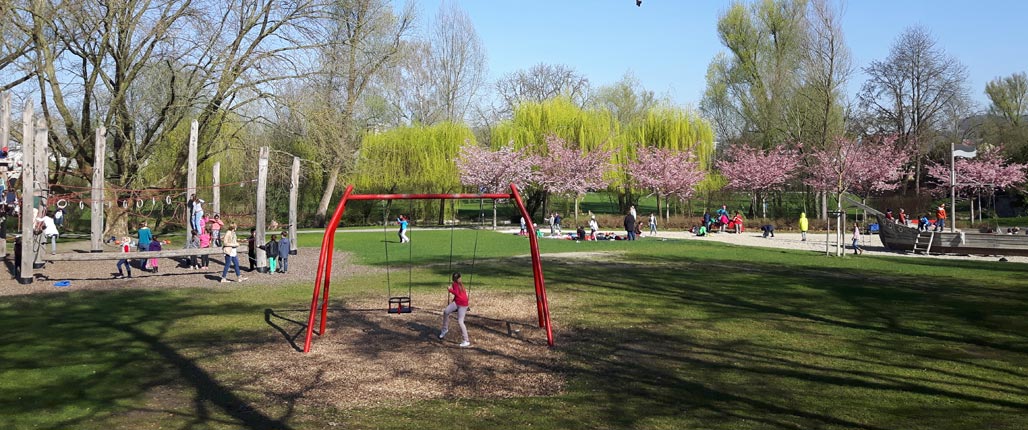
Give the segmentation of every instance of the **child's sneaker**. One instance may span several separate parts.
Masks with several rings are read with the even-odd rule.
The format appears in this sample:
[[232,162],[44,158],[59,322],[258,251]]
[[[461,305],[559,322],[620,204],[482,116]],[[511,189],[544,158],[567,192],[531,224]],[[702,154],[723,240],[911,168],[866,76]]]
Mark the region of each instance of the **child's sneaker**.
[[221,278],[220,282],[222,283],[226,283],[230,281],[229,280],[225,278]]
[[236,279],[236,282],[242,282],[247,280],[249,278],[244,277],[240,277]]
[[469,347],[471,345],[469,341],[464,341],[458,345],[461,347]]
[[440,333],[438,337],[441,339],[445,338],[446,334],[448,333],[448,329],[443,329]]

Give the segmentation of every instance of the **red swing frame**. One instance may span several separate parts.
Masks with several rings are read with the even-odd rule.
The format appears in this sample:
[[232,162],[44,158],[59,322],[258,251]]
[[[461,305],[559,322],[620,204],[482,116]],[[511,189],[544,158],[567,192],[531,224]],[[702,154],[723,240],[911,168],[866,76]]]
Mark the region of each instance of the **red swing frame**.
[[[326,333],[326,324],[333,256],[335,235],[347,202],[362,200],[399,200],[450,199],[513,199],[521,215],[527,220],[531,218],[524,205],[517,188],[514,184],[510,185],[511,193],[456,194],[352,194],[354,185],[350,184],[346,188],[331,219],[325,229],[320,251],[319,259],[306,331],[303,352],[308,353],[311,349],[313,334],[322,335]],[[549,346],[555,346],[537,238],[534,224],[527,221],[526,226],[528,230],[539,326],[545,329]],[[314,327],[318,314],[319,297],[321,299],[319,331],[315,332]]]

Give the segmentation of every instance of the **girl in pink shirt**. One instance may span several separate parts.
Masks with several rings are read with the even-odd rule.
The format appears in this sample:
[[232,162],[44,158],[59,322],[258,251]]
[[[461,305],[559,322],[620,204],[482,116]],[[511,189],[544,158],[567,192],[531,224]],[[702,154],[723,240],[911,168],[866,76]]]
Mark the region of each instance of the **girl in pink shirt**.
[[[199,236],[199,245],[201,249],[210,248],[211,242],[211,238],[210,229],[204,228]],[[209,259],[209,255],[204,253],[201,257],[201,265],[200,269],[204,270],[208,269]]]
[[458,317],[458,324],[461,330],[462,340],[461,347],[468,347],[470,344],[468,335],[464,320],[469,304],[467,292],[461,281],[461,275],[458,271],[452,274],[452,284],[449,289],[449,293],[453,295],[453,299],[443,311],[443,318],[441,332],[438,338],[443,339],[448,332],[449,315],[456,310]]

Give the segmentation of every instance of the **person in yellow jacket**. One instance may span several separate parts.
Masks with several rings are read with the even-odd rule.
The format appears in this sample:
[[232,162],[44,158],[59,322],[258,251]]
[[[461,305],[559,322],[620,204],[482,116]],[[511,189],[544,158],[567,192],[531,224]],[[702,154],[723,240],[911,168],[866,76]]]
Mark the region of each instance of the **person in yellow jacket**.
[[807,231],[809,226],[809,222],[806,216],[805,212],[801,214],[799,220],[799,226],[802,236],[802,241],[807,241]]

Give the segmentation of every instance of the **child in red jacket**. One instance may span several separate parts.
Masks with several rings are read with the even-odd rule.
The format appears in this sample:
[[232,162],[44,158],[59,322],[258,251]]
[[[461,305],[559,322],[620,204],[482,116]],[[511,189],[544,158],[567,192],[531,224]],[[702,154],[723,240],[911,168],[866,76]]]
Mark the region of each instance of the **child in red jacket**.
[[453,299],[443,311],[443,318],[441,332],[438,338],[443,339],[448,332],[449,315],[456,310],[458,317],[458,324],[461,330],[462,340],[460,347],[468,347],[470,344],[468,335],[464,320],[469,306],[469,301],[467,292],[461,281],[461,275],[458,271],[452,274],[452,283],[448,291],[453,295]]

